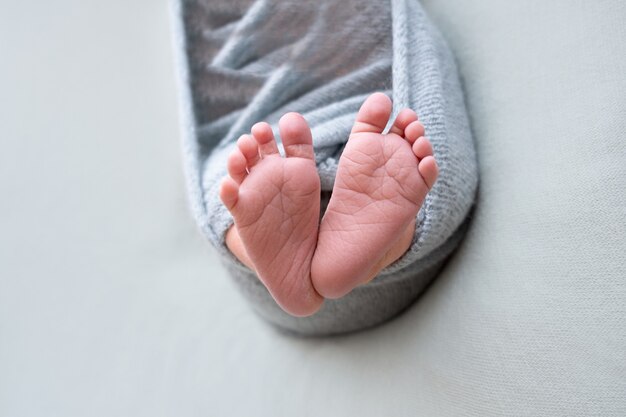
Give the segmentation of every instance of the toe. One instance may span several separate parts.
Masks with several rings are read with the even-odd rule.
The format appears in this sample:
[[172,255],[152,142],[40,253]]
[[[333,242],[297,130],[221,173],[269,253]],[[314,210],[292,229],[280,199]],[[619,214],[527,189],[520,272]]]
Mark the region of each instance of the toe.
[[237,145],[243,156],[245,157],[248,170],[249,171],[255,166],[260,159],[259,152],[258,144],[256,140],[250,135],[243,135],[237,140]]
[[402,137],[406,136],[405,135],[405,129],[412,123],[418,120],[417,114],[411,109],[405,108],[398,114],[389,132],[394,133]]
[[429,140],[425,137],[421,136],[414,142],[412,148],[414,153],[420,160],[428,156],[433,156],[433,151],[432,146]]
[[245,157],[239,148],[236,148],[229,156],[227,162],[227,166],[228,172],[230,176],[237,184],[241,184],[241,183],[245,178],[247,174],[246,168],[247,162]]
[[412,145],[419,137],[424,136],[425,132],[424,126],[420,122],[416,120],[411,123],[405,128],[404,132],[404,136]]
[[378,133],[382,133],[391,115],[392,105],[390,98],[382,93],[374,93],[367,98],[361,107],[357,115],[354,125],[352,129],[352,133],[360,133],[365,132]]
[[219,195],[223,203],[229,211],[232,211],[237,203],[239,186],[233,178],[225,177],[221,184]]
[[433,187],[438,175],[438,167],[436,162],[433,156],[428,156],[423,159],[419,162],[418,169],[420,174],[424,180],[429,189]]
[[299,157],[314,160],[314,154],[311,130],[302,115],[292,112],[284,115],[279,121],[279,126],[280,134],[284,149],[287,157]]
[[261,158],[271,155],[278,155],[279,153],[278,149],[271,126],[265,122],[260,122],[252,126],[251,132],[255,140],[257,141]]

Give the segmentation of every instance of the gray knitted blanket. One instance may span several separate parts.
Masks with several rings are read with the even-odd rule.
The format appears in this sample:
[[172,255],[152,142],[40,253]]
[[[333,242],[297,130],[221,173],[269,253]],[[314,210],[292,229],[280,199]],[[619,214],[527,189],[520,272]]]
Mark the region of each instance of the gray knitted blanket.
[[[185,128],[184,154],[190,196],[196,219],[207,237],[219,251],[228,269],[258,312],[273,323],[298,332],[320,334],[343,332],[373,325],[394,315],[413,301],[456,246],[463,232],[462,226],[472,205],[478,181],[475,152],[454,60],[447,46],[416,0],[322,0],[314,2],[269,0],[180,0],[176,5],[178,44]],[[416,232],[409,251],[385,270],[370,284],[359,288],[343,299],[327,303],[314,317],[299,319],[288,316],[277,309],[253,274],[235,259],[225,246],[224,236],[233,219],[218,199],[219,182],[226,174],[226,159],[239,135],[248,132],[254,123],[264,120],[276,127],[279,117],[290,110],[302,113],[312,129],[318,169],[323,191],[331,192],[339,158],[359,107],[367,96],[376,91],[387,92],[394,101],[394,115],[404,106],[416,110],[432,143],[440,169],[439,178],[418,215]],[[373,301],[387,305],[377,310],[367,306],[363,298]]]

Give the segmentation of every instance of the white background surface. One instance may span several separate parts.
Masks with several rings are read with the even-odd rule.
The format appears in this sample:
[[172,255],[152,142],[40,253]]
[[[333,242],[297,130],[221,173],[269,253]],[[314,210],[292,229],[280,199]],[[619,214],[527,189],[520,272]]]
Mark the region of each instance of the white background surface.
[[[180,158],[178,114],[168,6],[163,2],[111,2],[57,1],[41,3],[3,2],[0,17],[0,123],[2,127],[0,159],[0,416],[174,415],[164,406],[187,403],[187,396],[196,397],[200,388],[186,376],[200,364],[187,361],[212,338],[216,322],[227,308],[229,316],[255,320],[220,269],[210,247],[198,233],[187,207]],[[216,308],[217,292],[222,303]]]
[[468,236],[455,258],[425,296],[403,316],[375,330],[351,336],[317,340],[295,339],[277,333],[256,318],[229,282],[188,213],[181,169],[176,93],[168,9],[164,2],[63,0],[52,2],[2,2],[0,25],[0,416],[307,416],[626,416],[626,296],[623,227],[626,210],[624,202],[626,107],[625,5],[621,0],[587,1],[464,2],[453,0],[426,2],[459,58],[478,146],[481,177],[479,200]]

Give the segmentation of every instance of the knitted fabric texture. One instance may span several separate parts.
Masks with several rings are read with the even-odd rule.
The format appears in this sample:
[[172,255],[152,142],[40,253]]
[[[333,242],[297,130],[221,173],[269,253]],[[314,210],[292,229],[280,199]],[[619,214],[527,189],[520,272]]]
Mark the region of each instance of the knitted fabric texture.
[[[304,334],[333,334],[357,330],[380,323],[396,315],[412,303],[437,273],[443,263],[458,244],[465,230],[464,225],[475,196],[478,180],[476,157],[460,84],[452,54],[416,0],[365,1],[353,0],[306,2],[267,0],[180,0],[175,5],[177,28],[177,47],[185,130],[183,146],[187,181],[193,212],[203,232],[220,253],[223,262],[242,292],[261,316],[281,328]],[[264,120],[271,124],[280,143],[277,121],[287,111],[301,112],[312,129],[316,161],[323,192],[332,191],[337,165],[358,109],[367,96],[376,91],[382,91],[393,97],[393,118],[401,108],[409,107],[416,111],[425,127],[440,168],[439,178],[418,214],[416,231],[409,250],[370,283],[358,288],[342,299],[327,301],[319,312],[308,318],[291,317],[278,308],[256,276],[233,256],[225,245],[225,233],[234,221],[218,198],[219,183],[226,174],[226,159],[240,135],[248,132],[254,123]]]

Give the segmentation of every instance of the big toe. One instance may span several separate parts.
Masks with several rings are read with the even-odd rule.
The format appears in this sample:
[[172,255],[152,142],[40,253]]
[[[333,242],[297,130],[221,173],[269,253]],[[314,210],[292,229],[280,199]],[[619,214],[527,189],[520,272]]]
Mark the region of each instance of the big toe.
[[385,94],[379,92],[371,95],[365,100],[358,113],[354,125],[352,129],[352,133],[360,133],[365,132],[378,133],[382,133],[387,124],[391,115],[392,107],[391,99]]
[[298,157],[310,159],[314,159],[314,154],[312,142],[312,136],[311,131],[304,117],[298,113],[291,112],[282,116],[279,122],[279,130],[285,153],[287,157]]

